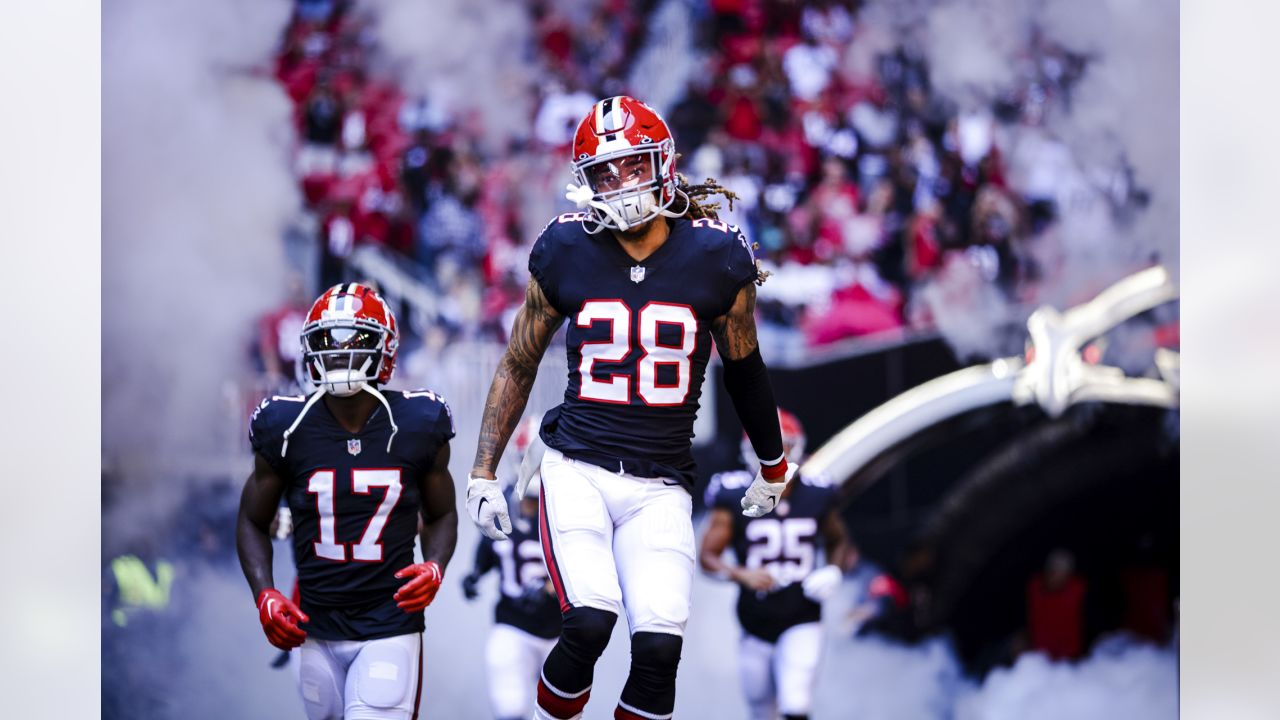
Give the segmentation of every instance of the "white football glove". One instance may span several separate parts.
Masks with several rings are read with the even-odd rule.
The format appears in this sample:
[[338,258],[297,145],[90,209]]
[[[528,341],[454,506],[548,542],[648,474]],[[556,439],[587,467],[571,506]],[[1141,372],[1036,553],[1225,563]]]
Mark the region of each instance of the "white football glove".
[[[525,453],[520,465],[516,487],[516,496],[523,499],[531,481],[536,478],[540,481],[540,466],[546,447],[538,434],[534,434]],[[535,499],[537,492],[535,488]]]
[[798,470],[798,465],[788,463],[788,468],[782,482],[770,482],[765,479],[759,470],[741,501],[743,515],[750,517],[760,517],[770,512],[775,508],[782,493]]
[[494,540],[504,540],[512,530],[507,504],[500,486],[496,480],[468,475],[468,482],[466,503],[469,515],[484,535]]
[[810,573],[802,582],[803,595],[817,603],[823,603],[834,595],[843,580],[843,572],[838,566],[829,564]]

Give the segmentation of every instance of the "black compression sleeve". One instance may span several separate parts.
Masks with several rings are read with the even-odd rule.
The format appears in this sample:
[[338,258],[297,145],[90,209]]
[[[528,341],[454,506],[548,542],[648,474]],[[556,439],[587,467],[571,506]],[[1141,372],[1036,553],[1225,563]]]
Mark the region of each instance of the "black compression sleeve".
[[772,464],[784,454],[776,402],[767,371],[758,347],[741,360],[723,360],[724,374],[724,384],[746,433],[757,455],[763,462]]

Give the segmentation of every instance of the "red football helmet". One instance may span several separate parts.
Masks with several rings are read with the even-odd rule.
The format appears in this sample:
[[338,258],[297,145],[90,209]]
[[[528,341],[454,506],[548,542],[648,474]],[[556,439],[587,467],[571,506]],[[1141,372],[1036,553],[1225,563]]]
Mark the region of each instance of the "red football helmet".
[[[805,447],[805,430],[795,414],[778,407],[778,415],[782,437],[784,453],[789,463],[798,464],[803,460]],[[742,456],[748,467],[756,468],[760,463],[748,438],[744,433],[741,448]]]
[[395,366],[398,343],[398,332],[396,320],[388,304],[370,287],[357,283],[334,285],[317,299],[307,316],[301,336],[303,355],[308,377],[315,385],[323,386],[328,393],[340,396],[350,396],[361,390],[366,383],[385,384],[391,379]]
[[678,216],[667,209],[682,194],[676,187],[675,146],[670,129],[661,116],[646,104],[628,96],[615,96],[598,101],[577,127],[572,147],[572,164],[578,183],[590,189],[593,195],[589,203],[588,218],[596,226],[587,230],[594,233],[606,228],[625,230],[645,223],[659,215]]

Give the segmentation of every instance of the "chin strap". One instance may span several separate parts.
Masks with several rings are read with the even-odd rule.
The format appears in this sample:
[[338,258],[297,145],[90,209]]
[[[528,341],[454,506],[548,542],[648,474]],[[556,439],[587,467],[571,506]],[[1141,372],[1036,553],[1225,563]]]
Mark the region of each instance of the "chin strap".
[[307,400],[301,411],[289,428],[283,433],[283,444],[280,457],[284,457],[287,453],[288,441],[290,436],[299,425],[310,408],[327,392],[323,385]]
[[398,431],[398,427],[395,423],[389,403],[383,395],[375,388],[367,383],[362,386],[362,390],[371,394],[381,402],[388,414],[388,419],[392,429],[391,435],[388,440],[387,453],[391,451],[392,442]]
[[[317,401],[327,392],[322,385],[306,402],[298,416],[283,435],[283,443],[281,453],[281,458],[287,454],[288,441],[290,436],[300,424],[306,414]],[[394,438],[398,432],[398,427],[395,423],[389,403],[386,399],[377,389],[366,383],[360,389],[369,393],[379,400],[387,412],[392,431],[388,441],[387,452],[390,452]]]
[[682,217],[688,212],[691,207],[691,201],[687,194],[677,187],[675,190],[675,194],[685,199],[685,208],[678,213],[666,209],[665,207],[659,208],[659,214],[670,218],[678,218]]

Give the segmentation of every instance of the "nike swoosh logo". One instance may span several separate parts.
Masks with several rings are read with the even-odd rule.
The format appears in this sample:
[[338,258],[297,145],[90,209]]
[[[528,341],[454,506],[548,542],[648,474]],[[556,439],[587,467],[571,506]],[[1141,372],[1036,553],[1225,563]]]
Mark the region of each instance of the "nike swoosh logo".
[[667,486],[676,486],[684,484],[679,481],[668,481],[667,479],[663,479],[663,484]]
[[487,502],[487,498],[482,497],[477,505],[477,517],[479,517],[481,513],[481,510],[485,502]]

